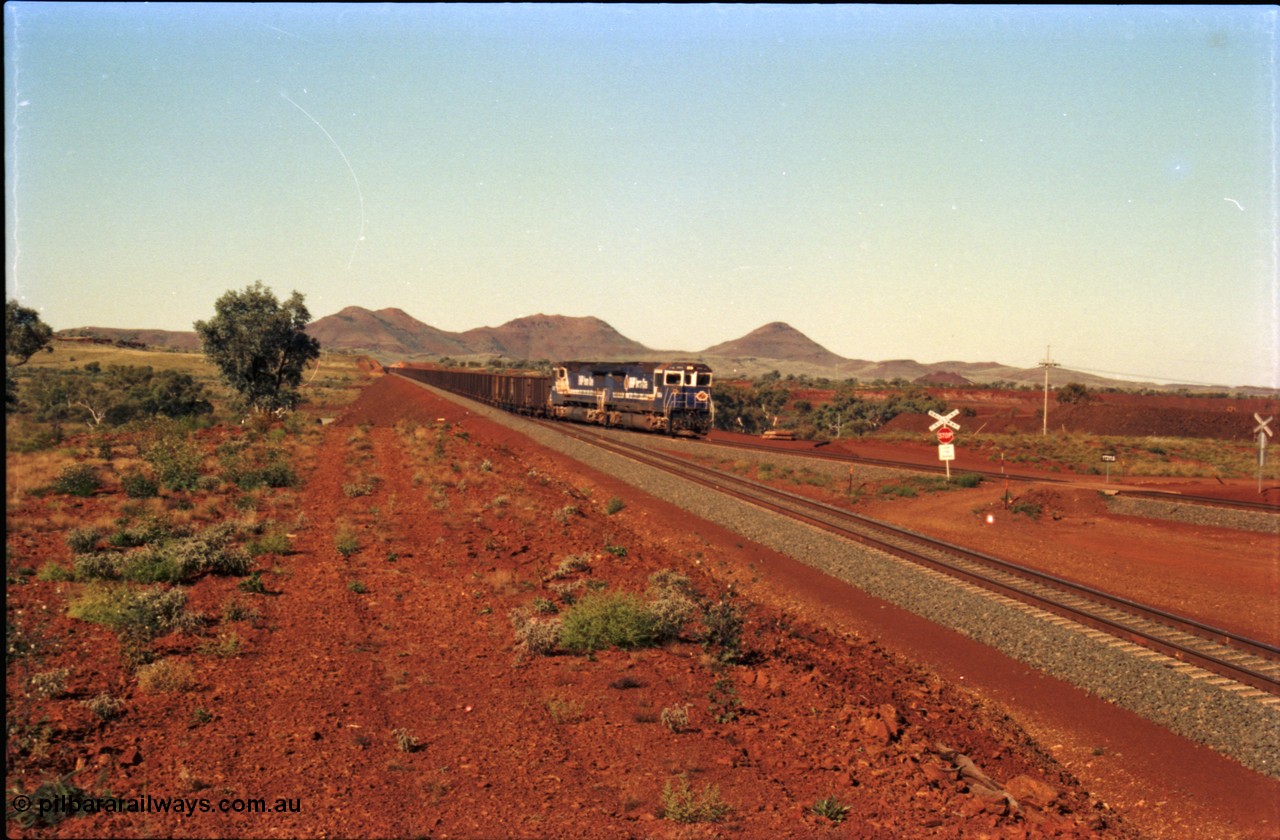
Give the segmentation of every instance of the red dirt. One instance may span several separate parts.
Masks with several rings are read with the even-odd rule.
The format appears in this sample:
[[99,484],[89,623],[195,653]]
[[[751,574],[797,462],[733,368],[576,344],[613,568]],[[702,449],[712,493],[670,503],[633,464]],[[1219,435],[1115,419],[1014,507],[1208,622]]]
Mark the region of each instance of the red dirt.
[[[322,437],[296,497],[262,501],[258,517],[302,513],[289,556],[261,558],[268,595],[251,597],[262,619],[233,625],[243,642],[242,656],[223,660],[197,652],[202,640],[174,635],[160,641],[163,651],[196,667],[195,687],[181,694],[143,694],[117,659],[118,642],[107,629],[65,617],[66,600],[83,585],[29,580],[8,590],[9,622],[39,628],[56,649],[39,667],[71,667],[70,700],[23,699],[20,667],[7,672],[10,721],[19,702],[54,728],[45,750],[9,761],[6,784],[24,789],[76,767],[81,788],[123,796],[297,797],[300,814],[101,814],[64,820],[48,836],[175,836],[702,837],[727,831],[741,836],[974,837],[1268,837],[1280,834],[1279,784],[989,651],[592,471],[393,376],[377,380]],[[748,662],[719,671],[692,637],[657,650],[537,657],[518,655],[508,614],[539,597],[556,600],[548,578],[566,555],[586,555],[592,567],[558,582],[601,581],[612,591],[642,592],[653,570],[675,568],[713,600],[731,588],[746,609]],[[956,493],[955,502],[886,502],[886,518],[921,510],[915,522],[1017,552],[1053,542],[1066,563],[1080,564],[1075,535],[1110,527],[1096,510],[982,531],[971,511],[974,500]],[[66,526],[48,527],[49,498],[25,497],[9,511],[9,563],[68,559],[64,529],[111,514],[115,500],[103,494],[63,504]],[[687,826],[659,818],[663,789],[682,774],[700,791],[713,784],[732,810],[720,826]],[[939,744],[966,755],[1021,802],[1021,815],[953,770]],[[235,579],[203,578],[189,589],[190,604],[214,616],[235,588]],[[103,725],[75,702],[105,689],[127,699],[126,716]],[[840,827],[810,812],[827,795],[851,807]],[[658,722],[663,709],[689,704],[690,728],[675,734]],[[1152,556],[1113,545],[1115,575]],[[335,550],[335,537],[349,529],[360,548],[345,558]],[[373,494],[352,497],[343,488],[376,474]],[[413,752],[396,749],[397,728],[418,739]],[[717,724],[712,712],[737,704],[735,720]],[[612,496],[626,505],[611,517],[602,508]],[[192,720],[196,707],[214,714],[207,724]]]

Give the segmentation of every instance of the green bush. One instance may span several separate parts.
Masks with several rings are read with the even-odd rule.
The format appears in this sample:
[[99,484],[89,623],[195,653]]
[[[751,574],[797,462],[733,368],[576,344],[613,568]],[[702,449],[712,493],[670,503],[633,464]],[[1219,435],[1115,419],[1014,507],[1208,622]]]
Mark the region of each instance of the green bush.
[[72,568],[72,574],[75,580],[79,581],[104,580],[114,580],[119,578],[121,574],[120,561],[118,555],[110,554],[84,554],[74,558]]
[[282,533],[264,534],[257,539],[250,541],[246,547],[248,554],[253,557],[266,554],[288,555],[292,553],[292,545],[287,535]]
[[70,603],[68,612],[71,617],[108,626],[115,630],[121,638],[122,652],[127,662],[136,666],[150,660],[147,646],[151,640],[174,630],[193,632],[201,623],[200,616],[185,610],[186,596],[182,590],[153,588],[139,591],[123,585],[108,585],[88,588]]
[[561,626],[560,643],[565,649],[579,653],[588,653],[608,647],[630,649],[655,645],[660,639],[658,618],[633,594],[616,593],[597,593],[586,596],[566,613]]
[[350,556],[359,550],[359,541],[357,536],[354,532],[344,529],[338,532],[335,536],[335,548],[344,558]]
[[700,794],[696,794],[692,789],[686,774],[681,774],[675,782],[668,780],[662,793],[663,817],[676,822],[689,823],[717,822],[728,814],[732,809],[721,799],[718,787],[710,784],[705,786]]
[[816,802],[811,809],[814,814],[824,817],[837,824],[843,822],[847,815],[849,807],[841,804],[834,796],[829,796]]
[[707,604],[703,609],[703,617],[704,631],[702,641],[704,649],[712,652],[719,661],[725,663],[740,662],[743,656],[742,637],[744,619],[742,610],[734,603],[725,598],[714,604]]
[[120,566],[120,577],[136,583],[179,582],[184,578],[184,571],[182,565],[164,549],[156,548],[143,548],[126,556]]
[[196,488],[200,475],[200,466],[203,459],[199,451],[176,426],[169,426],[145,450],[143,457],[153,468],[160,484],[172,490],[191,490]]
[[122,487],[126,495],[130,498],[151,498],[157,496],[159,491],[159,486],[156,481],[137,471],[132,471],[122,476]]
[[625,507],[625,503],[619,497],[611,497],[606,504],[605,509],[606,514],[613,515],[621,511]]
[[50,582],[63,582],[74,581],[76,578],[74,571],[54,562],[50,562],[43,565],[37,573],[36,578],[41,581]]
[[76,464],[64,468],[53,485],[55,492],[81,497],[87,497],[93,495],[101,486],[101,479],[97,470],[93,466]]
[[69,531],[64,541],[74,554],[85,554],[93,551],[101,537],[99,530],[95,528],[77,528]]

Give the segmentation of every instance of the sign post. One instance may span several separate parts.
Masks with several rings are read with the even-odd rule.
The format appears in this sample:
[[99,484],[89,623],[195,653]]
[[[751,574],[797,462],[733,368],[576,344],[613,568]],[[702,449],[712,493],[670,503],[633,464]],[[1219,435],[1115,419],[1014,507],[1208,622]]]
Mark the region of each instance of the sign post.
[[1254,430],[1258,437],[1258,445],[1259,449],[1258,458],[1258,492],[1262,494],[1262,474],[1265,461],[1265,454],[1268,438],[1272,437],[1273,433],[1268,424],[1274,419],[1274,415],[1269,417],[1264,420],[1257,412],[1254,416],[1258,423]]
[[946,469],[946,480],[950,481],[950,462],[955,459],[954,431],[959,430],[959,424],[953,422],[953,418],[959,413],[959,409],[955,409],[943,415],[931,410],[927,413],[936,420],[929,428],[930,431],[936,431],[939,443],[939,459],[943,461]]
[[1106,483],[1109,483],[1109,477],[1110,465],[1118,459],[1114,453],[1103,453],[1101,459],[1106,465]]

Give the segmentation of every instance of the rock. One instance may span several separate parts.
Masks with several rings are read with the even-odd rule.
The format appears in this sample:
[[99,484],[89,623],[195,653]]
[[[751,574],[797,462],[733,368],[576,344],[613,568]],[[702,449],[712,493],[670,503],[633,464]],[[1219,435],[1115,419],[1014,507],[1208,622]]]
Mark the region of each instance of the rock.
[[122,766],[134,766],[142,762],[142,758],[140,752],[136,747],[130,747],[125,749],[120,753],[118,761]]
[[1005,786],[1006,791],[1021,804],[1032,806],[1040,810],[1047,810],[1060,796],[1060,792],[1053,786],[1043,781],[1035,779],[1026,775],[1020,775],[1009,780]]

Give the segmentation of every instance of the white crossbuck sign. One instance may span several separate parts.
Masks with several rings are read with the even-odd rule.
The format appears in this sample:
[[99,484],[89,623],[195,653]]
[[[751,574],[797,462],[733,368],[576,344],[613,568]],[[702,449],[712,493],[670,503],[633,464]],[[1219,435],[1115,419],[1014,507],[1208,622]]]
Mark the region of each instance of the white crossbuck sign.
[[1274,416],[1263,419],[1259,414],[1254,413],[1255,418],[1259,424],[1254,430],[1255,433],[1260,435],[1265,434],[1268,438],[1273,436],[1273,431],[1268,427]]
[[960,426],[952,420],[959,412],[959,409],[955,409],[944,415],[940,414],[932,410],[927,413],[937,421],[929,427],[929,431],[935,431],[943,426],[947,426],[954,430],[959,430]]

